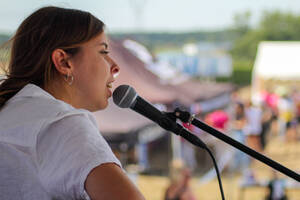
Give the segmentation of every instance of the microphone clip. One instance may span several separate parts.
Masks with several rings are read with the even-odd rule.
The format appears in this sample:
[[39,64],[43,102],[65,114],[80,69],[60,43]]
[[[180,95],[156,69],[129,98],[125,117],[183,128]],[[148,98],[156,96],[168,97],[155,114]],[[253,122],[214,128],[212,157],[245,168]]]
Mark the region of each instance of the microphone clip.
[[192,116],[189,112],[181,110],[180,108],[177,108],[173,111],[175,112],[166,112],[166,115],[175,122],[176,122],[177,119],[181,120],[183,122],[188,124],[188,125],[192,124],[192,122],[195,118],[195,114],[192,114]]

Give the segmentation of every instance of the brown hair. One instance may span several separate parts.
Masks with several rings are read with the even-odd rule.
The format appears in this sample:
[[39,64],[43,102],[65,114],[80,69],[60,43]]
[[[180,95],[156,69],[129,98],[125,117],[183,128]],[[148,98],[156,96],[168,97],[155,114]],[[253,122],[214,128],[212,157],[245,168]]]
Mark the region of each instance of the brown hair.
[[26,84],[31,83],[43,88],[57,75],[57,72],[52,61],[51,56],[52,52],[58,48],[62,49],[71,55],[75,55],[80,49],[79,44],[88,41],[99,34],[103,32],[104,27],[104,23],[88,12],[72,9],[52,7],[44,7],[37,10],[24,20],[17,30],[11,41],[12,43],[10,55],[10,59],[7,72],[6,77],[0,84],[0,110],[6,102],[26,85]]

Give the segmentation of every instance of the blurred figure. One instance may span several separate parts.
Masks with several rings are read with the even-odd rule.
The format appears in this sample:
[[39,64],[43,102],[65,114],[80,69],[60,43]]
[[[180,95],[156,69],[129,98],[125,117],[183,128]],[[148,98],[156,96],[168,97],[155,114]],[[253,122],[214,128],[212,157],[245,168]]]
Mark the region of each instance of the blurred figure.
[[256,151],[260,152],[263,150],[262,149],[260,141],[260,134],[262,130],[262,113],[261,109],[257,106],[253,105],[249,100],[246,105],[245,115],[246,119],[246,125],[244,131],[245,131],[246,139],[246,143],[248,146]]
[[272,131],[272,127],[274,122],[277,122],[278,114],[278,106],[279,96],[270,89],[266,90],[268,91],[263,92],[262,96],[263,96],[262,108],[263,112],[262,117],[262,130],[260,135],[261,137],[261,143],[262,149],[264,149],[266,145],[267,139],[267,134],[268,134]]
[[216,110],[206,115],[205,120],[205,121],[208,125],[212,126],[217,129],[221,131],[227,130],[225,129],[227,128],[226,126],[229,118],[227,113],[222,110]]
[[289,96],[287,92],[283,92],[279,93],[281,94],[280,98],[278,102],[278,121],[279,135],[283,141],[284,140],[285,140],[287,129],[291,127],[293,118],[294,107],[292,99]]
[[234,110],[234,114],[232,122],[232,127],[234,131],[234,133],[239,135],[243,135],[243,130],[245,126],[246,122],[245,113],[245,107],[243,103],[239,102],[235,104]]
[[297,92],[294,97],[295,101],[296,116],[296,118],[299,125],[300,123],[300,92]]
[[[260,135],[262,130],[262,123],[261,125],[262,119],[262,112],[260,108],[259,107],[252,104],[251,101],[247,101],[245,105],[245,116],[246,124],[244,130],[244,131],[246,138],[246,145],[252,149],[258,152],[261,152],[262,150],[260,139]],[[256,182],[254,173],[250,167],[251,162],[253,163],[254,159],[251,157],[248,162],[248,166],[244,169],[243,174],[243,178],[242,182],[248,184],[253,184],[253,182]]]
[[286,200],[288,199],[286,195],[285,188],[285,183],[283,179],[278,178],[278,175],[276,171],[273,171],[273,177],[270,181],[268,185],[268,194],[266,198],[266,200]]
[[190,188],[189,183],[191,177],[191,173],[190,171],[184,164],[181,160],[174,160],[171,165],[170,174],[170,185],[167,187],[164,200],[196,200],[195,196],[192,192]]
[[258,184],[257,178],[256,180],[256,176],[254,172],[254,171],[249,168],[246,168],[243,172],[243,177],[242,175],[241,183],[239,183],[243,186],[256,185]]
[[[236,102],[234,106],[233,117],[231,125],[232,127],[232,137],[239,142],[243,144],[245,143],[245,138],[244,129],[246,124],[245,111],[245,107],[243,103],[241,102]],[[238,150],[237,150],[234,157],[234,162],[232,162],[233,166],[231,166],[235,169],[240,168],[238,169],[243,169],[248,166],[249,162],[248,163],[249,160],[247,156],[242,152]]]
[[279,98],[279,97],[276,93],[272,92],[270,91],[272,90],[268,90],[268,91],[263,92],[262,96],[263,96],[264,103],[266,106],[267,107],[271,109],[273,113],[273,114],[277,113],[277,106]]
[[263,107],[264,108],[262,113],[262,120],[261,125],[262,123],[262,129],[260,135],[260,141],[262,149],[263,151],[265,147],[267,142],[267,136],[271,129],[271,126],[272,124],[277,118],[272,109],[273,108],[271,108],[264,104]]
[[[192,171],[196,168],[197,164],[196,157],[196,153],[193,145],[189,142],[182,138],[180,138],[181,148],[181,157],[184,161],[185,164],[186,162],[187,167]],[[183,126],[190,131],[194,133],[195,128],[196,129],[194,125],[186,123],[183,123]]]
[[293,116],[293,120],[291,121],[290,128],[288,128],[287,133],[287,137],[288,141],[296,142],[299,138],[300,128],[300,92],[296,89],[294,89],[291,95],[291,97],[293,104],[293,111],[294,109]]
[[285,136],[286,134],[285,141],[288,142],[293,142],[297,141],[297,123],[296,118],[293,118],[291,121],[286,124],[286,132]]

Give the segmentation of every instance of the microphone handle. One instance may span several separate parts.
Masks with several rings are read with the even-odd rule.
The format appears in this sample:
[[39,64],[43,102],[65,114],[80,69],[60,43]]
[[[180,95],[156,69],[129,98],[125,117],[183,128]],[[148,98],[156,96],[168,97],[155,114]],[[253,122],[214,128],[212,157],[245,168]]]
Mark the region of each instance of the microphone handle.
[[168,115],[168,113],[162,112],[161,111],[157,109],[141,97],[137,96],[135,102],[130,108],[147,118],[155,122],[161,127],[184,138],[193,144],[207,150],[207,146],[202,142],[200,138],[197,137],[191,133],[183,127],[177,123],[176,122],[176,118],[174,122]]
[[139,96],[137,96],[135,102],[130,108],[137,112],[143,116],[157,123],[159,123],[160,119],[163,115],[161,111],[157,109],[145,100]]

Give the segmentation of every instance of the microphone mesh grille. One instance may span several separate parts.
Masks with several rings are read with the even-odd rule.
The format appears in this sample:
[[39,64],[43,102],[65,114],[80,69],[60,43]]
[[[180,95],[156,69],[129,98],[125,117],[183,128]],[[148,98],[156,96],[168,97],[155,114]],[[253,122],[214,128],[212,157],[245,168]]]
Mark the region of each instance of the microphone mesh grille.
[[113,100],[116,105],[122,108],[128,108],[132,106],[133,106],[134,103],[137,96],[137,94],[135,90],[131,87],[128,85],[120,85],[114,90],[113,95]]

